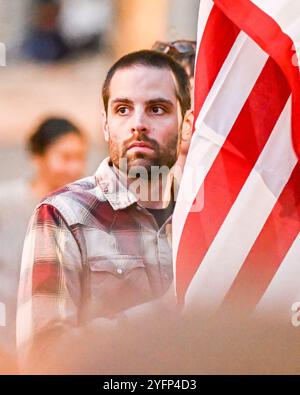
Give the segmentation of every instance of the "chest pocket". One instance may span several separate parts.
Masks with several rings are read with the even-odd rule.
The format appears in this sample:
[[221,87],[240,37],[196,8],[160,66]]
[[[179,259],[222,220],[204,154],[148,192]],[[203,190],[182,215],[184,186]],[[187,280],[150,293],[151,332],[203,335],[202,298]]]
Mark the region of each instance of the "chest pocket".
[[89,259],[89,267],[92,273],[105,273],[111,274],[120,278],[125,277],[131,272],[136,269],[145,268],[142,257],[139,257],[127,255],[107,255],[105,256],[93,257]]
[[138,304],[143,303],[151,299],[151,290],[147,272],[142,257],[126,255],[108,255],[104,256],[89,257],[90,280],[89,278],[90,302],[90,312],[93,317],[102,316],[109,316]]

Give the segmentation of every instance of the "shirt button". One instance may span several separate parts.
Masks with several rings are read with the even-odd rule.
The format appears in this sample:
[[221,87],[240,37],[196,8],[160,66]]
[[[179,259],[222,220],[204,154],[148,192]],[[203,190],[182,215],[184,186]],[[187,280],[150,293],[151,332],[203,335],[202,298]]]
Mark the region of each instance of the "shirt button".
[[123,272],[124,271],[120,268],[118,268],[117,271],[118,274],[122,274]]

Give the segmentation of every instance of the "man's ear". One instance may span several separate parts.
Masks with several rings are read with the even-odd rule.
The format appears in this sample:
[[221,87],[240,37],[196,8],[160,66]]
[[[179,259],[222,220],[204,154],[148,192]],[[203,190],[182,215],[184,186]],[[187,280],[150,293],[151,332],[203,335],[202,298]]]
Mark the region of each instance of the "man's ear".
[[182,126],[181,137],[182,142],[188,142],[191,138],[194,120],[194,114],[193,110],[189,109],[185,114]]
[[105,110],[102,110],[101,114],[102,118],[102,127],[105,141],[108,142],[109,140],[109,130],[107,120],[107,114]]

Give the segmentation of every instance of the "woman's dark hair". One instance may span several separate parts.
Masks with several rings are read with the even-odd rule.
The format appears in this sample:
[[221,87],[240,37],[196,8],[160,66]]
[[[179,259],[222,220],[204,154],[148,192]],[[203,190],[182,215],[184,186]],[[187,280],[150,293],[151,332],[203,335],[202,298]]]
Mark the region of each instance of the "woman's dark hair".
[[44,120],[34,131],[31,135],[28,140],[28,149],[31,154],[40,155],[44,154],[49,147],[54,143],[61,137],[66,135],[70,133],[73,133],[83,138],[83,134],[79,128],[74,124],[68,120],[63,118],[58,118],[52,117]]

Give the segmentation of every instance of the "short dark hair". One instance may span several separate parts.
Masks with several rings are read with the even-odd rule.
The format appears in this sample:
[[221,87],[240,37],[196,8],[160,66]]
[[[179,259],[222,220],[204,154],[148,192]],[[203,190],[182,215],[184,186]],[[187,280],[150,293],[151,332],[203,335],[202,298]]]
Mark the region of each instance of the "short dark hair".
[[83,138],[84,136],[79,127],[70,121],[64,118],[49,117],[39,124],[38,126],[30,136],[28,140],[27,146],[30,153],[36,155],[43,155],[49,147],[57,140],[61,137],[68,134],[73,133]]
[[140,51],[130,53],[120,58],[109,70],[103,85],[102,92],[103,102],[106,113],[108,109],[109,93],[110,84],[113,77],[117,70],[128,68],[135,66],[142,66],[163,69],[169,69],[173,74],[177,83],[176,92],[177,98],[179,101],[183,118],[186,112],[191,107],[190,86],[189,78],[184,68],[169,56],[168,55],[151,50],[142,50]]

